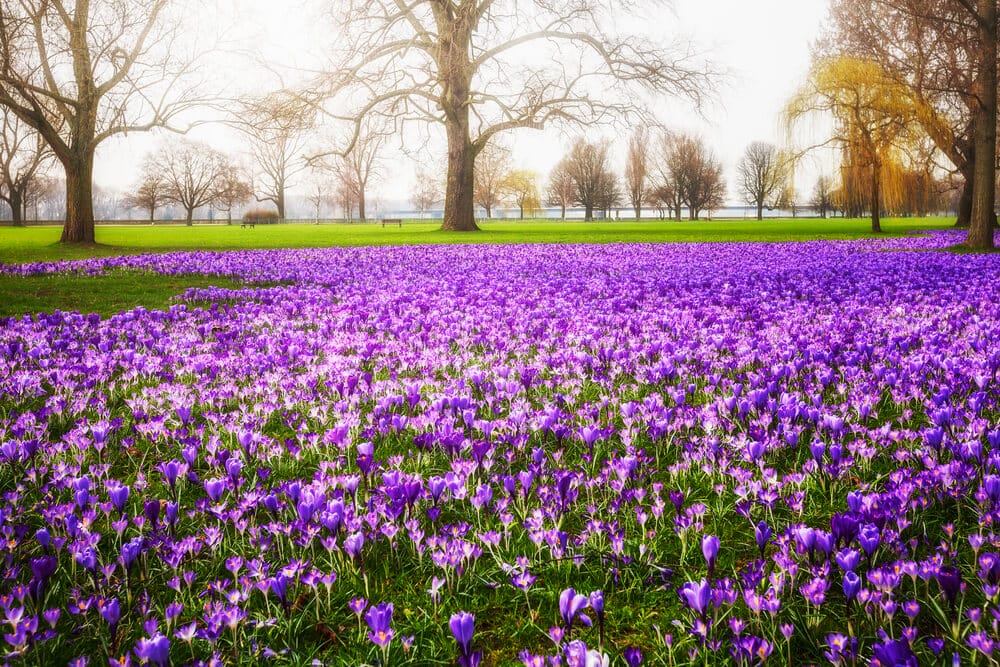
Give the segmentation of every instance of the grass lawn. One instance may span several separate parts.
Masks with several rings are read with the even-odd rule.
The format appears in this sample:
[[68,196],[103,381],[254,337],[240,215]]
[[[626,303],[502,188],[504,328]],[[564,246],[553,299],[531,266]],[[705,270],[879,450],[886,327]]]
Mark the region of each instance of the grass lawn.
[[192,287],[236,287],[239,283],[220,277],[196,276],[168,276],[135,272],[115,272],[107,275],[95,276],[65,275],[17,276],[0,276],[0,319],[57,310],[96,313],[104,317],[140,306],[150,309],[164,309],[169,306],[173,297]]
[[[410,222],[399,228],[384,228],[377,224],[357,225],[336,224],[332,225],[291,224],[242,229],[237,226],[99,226],[96,231],[98,244],[90,246],[63,246],[58,243],[61,228],[54,226],[18,228],[0,227],[0,262],[19,263],[193,249],[221,250],[344,246],[482,243],[499,244],[524,243],[634,243],[764,241],[803,241],[817,239],[848,239],[872,237],[868,219],[789,219],[763,221],[679,222],[583,222],[537,221],[484,223],[478,233],[452,233],[439,231],[439,222]],[[225,279],[196,276],[168,277],[124,271],[107,276],[0,276],[0,318],[57,310],[93,312],[106,316],[134,307],[162,308],[188,287],[231,286]],[[883,220],[885,235],[903,235],[912,231],[950,228],[952,220],[948,218]]]
[[[0,228],[0,262],[13,263],[74,259],[96,256],[197,249],[227,250],[253,248],[286,248],[307,247],[481,243],[503,244],[518,243],[659,243],[667,242],[798,241],[817,239],[847,239],[871,237],[869,219],[791,219],[756,221],[669,222],[663,221],[623,222],[536,221],[483,223],[481,233],[441,232],[439,222],[407,222],[401,227],[382,227],[376,224],[334,225],[290,224],[243,229],[238,226],[213,225],[193,226],[125,226],[101,225],[96,229],[97,245],[86,247],[65,247],[58,244],[61,228],[55,227]],[[953,222],[951,218],[884,219],[885,235],[900,235],[919,230],[949,228]]]

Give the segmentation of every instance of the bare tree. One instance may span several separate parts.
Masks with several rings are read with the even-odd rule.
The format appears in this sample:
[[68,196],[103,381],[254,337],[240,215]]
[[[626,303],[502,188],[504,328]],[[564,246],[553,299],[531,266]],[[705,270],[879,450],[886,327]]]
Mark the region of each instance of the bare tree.
[[62,242],[94,242],[93,166],[96,147],[111,137],[170,125],[177,115],[198,101],[188,78],[193,59],[185,58],[175,41],[180,31],[164,19],[169,0],[17,0],[4,0],[0,16],[0,103],[40,133],[66,171],[66,214]]
[[334,195],[337,204],[340,208],[344,219],[350,221],[354,220],[354,211],[359,208],[359,204],[358,193],[361,189],[360,184],[355,180],[357,176],[350,170],[343,169],[334,171],[335,181],[335,190]]
[[700,137],[689,135],[682,135],[676,141],[676,146],[673,158],[674,163],[673,168],[677,175],[675,187],[679,189],[680,198],[688,209],[690,220],[698,220],[702,211],[715,209],[722,205],[725,195],[725,185],[722,175],[722,165]]
[[586,221],[593,220],[595,210],[603,211],[608,208],[609,196],[614,188],[615,177],[610,168],[610,142],[603,140],[592,144],[581,137],[576,140],[565,159],[566,168],[574,186],[574,202],[584,208]]
[[152,167],[161,174],[166,184],[165,195],[166,200],[180,205],[186,211],[186,225],[192,226],[194,209],[213,204],[217,199],[221,180],[228,166],[226,159],[221,153],[203,144],[184,140],[171,143],[155,157]]
[[14,226],[22,226],[24,222],[34,182],[43,168],[52,156],[52,152],[42,139],[40,134],[21,121],[12,112],[4,112],[0,129],[0,199],[10,207]]
[[625,185],[629,200],[635,212],[636,221],[641,219],[641,211],[647,192],[650,148],[649,143],[649,132],[646,126],[640,125],[633,133],[629,140],[626,157],[625,172]]
[[405,120],[443,124],[449,145],[443,229],[462,231],[477,229],[474,218],[474,168],[476,157],[496,134],[518,128],[541,129],[554,122],[595,123],[641,112],[637,90],[678,95],[699,102],[709,78],[688,49],[663,48],[639,36],[612,33],[618,13],[638,12],[639,2],[602,3],[595,0],[533,0],[455,0],[447,3],[436,0],[348,0],[342,13],[341,33],[344,37],[338,67],[330,78],[329,92],[335,99],[356,101],[354,107],[339,116],[350,121],[369,114],[385,114]]
[[832,180],[827,175],[820,175],[817,179],[816,183],[814,187],[811,202],[812,208],[823,218],[827,218],[827,212],[833,210],[833,187]]
[[314,119],[309,109],[295,103],[295,97],[287,91],[277,91],[264,96],[244,100],[232,123],[250,139],[250,151],[259,172],[260,181],[255,186],[257,201],[269,201],[274,204],[281,219],[285,218],[286,190],[294,184],[294,179],[307,168],[308,164],[305,153]]
[[612,209],[619,207],[626,201],[624,192],[621,181],[615,173],[609,170],[606,176],[602,181],[600,190],[596,201],[598,209],[603,211],[605,219],[611,219]]
[[235,207],[248,201],[253,197],[253,187],[250,179],[243,168],[234,163],[227,163],[220,174],[216,190],[216,195],[214,202],[220,210],[225,211],[227,215],[227,224],[232,225],[232,212]]
[[124,203],[130,208],[138,208],[149,212],[149,221],[153,222],[155,218],[155,211],[167,202],[166,191],[168,187],[163,176],[151,162],[147,161],[142,170],[142,179],[131,193],[126,196]]
[[677,221],[681,220],[684,199],[682,163],[678,156],[684,136],[668,131],[662,131],[654,143],[651,165],[652,169],[654,184],[653,190],[657,199],[664,208],[670,212],[670,217]]
[[476,158],[474,177],[474,202],[486,210],[486,219],[492,218],[493,208],[499,204],[503,194],[504,183],[510,172],[512,154],[510,148],[495,139],[485,145]]
[[63,179],[47,174],[38,174],[31,182],[26,198],[27,207],[33,209],[33,219],[57,220],[64,217],[65,209],[65,183]]
[[[306,197],[307,201],[311,204],[314,210],[314,220],[315,224],[319,224],[321,217],[321,213],[323,206],[330,202],[329,183],[323,176],[321,170],[315,169],[310,179]],[[349,204],[348,208],[352,208]]]
[[411,196],[411,202],[422,218],[424,213],[428,211],[442,200],[442,193],[439,181],[427,171],[420,170],[416,172],[414,184]]
[[755,206],[757,220],[762,220],[764,207],[778,199],[785,188],[790,174],[789,163],[773,144],[762,142],[752,142],[746,149],[737,166],[738,188],[746,202]]
[[561,219],[565,221],[567,208],[573,204],[575,200],[576,187],[566,159],[562,159],[551,171],[549,177],[549,183],[546,195],[546,203],[551,206],[559,206],[561,210]]
[[[346,152],[333,154],[334,160],[332,170],[341,184],[348,184],[354,188],[353,198],[358,210],[359,218],[364,221],[367,217],[367,196],[369,188],[381,175],[381,164],[379,155],[391,133],[391,125],[377,117],[365,118],[358,134],[352,138],[352,145]],[[318,158],[311,158],[310,163],[318,164],[330,157],[330,153]]]

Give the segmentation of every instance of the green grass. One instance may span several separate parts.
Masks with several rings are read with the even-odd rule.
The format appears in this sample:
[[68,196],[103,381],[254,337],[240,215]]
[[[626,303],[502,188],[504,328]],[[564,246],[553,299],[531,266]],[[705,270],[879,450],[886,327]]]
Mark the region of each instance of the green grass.
[[141,305],[149,309],[163,309],[169,306],[172,298],[192,287],[234,287],[238,284],[226,278],[201,276],[172,276],[135,272],[115,272],[101,276],[51,275],[23,277],[19,276],[0,276],[0,319],[60,310],[100,314],[103,318]]
[[[180,226],[129,226],[101,225],[96,229],[97,246],[69,247],[58,245],[60,227],[0,228],[0,262],[15,263],[192,249],[230,250],[252,248],[284,248],[346,246],[481,243],[499,244],[522,243],[636,243],[745,241],[762,242],[866,238],[872,236],[868,219],[838,219],[805,219],[674,222],[659,221],[625,222],[532,221],[482,223],[482,231],[475,233],[441,232],[438,222],[407,222],[401,227],[383,227],[377,224],[347,224],[317,225],[296,223],[276,226],[260,226],[253,230],[224,225]],[[953,222],[950,218],[884,219],[884,236],[903,235],[911,231],[948,228]]]

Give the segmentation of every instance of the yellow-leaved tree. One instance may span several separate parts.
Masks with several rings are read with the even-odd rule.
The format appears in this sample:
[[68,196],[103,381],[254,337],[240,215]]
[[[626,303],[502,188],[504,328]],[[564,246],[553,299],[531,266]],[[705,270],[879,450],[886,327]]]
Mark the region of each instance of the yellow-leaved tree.
[[912,92],[911,88],[885,71],[874,61],[845,56],[820,59],[814,64],[807,81],[785,107],[785,122],[790,134],[807,118],[823,114],[832,117],[834,124],[832,136],[800,153],[819,146],[834,145],[840,149],[842,156],[841,171],[845,197],[861,209],[866,207],[855,200],[863,194],[871,214],[872,231],[881,232],[881,210],[898,210],[906,197],[904,176],[912,154],[920,148],[926,135],[925,128],[939,123],[938,116]]

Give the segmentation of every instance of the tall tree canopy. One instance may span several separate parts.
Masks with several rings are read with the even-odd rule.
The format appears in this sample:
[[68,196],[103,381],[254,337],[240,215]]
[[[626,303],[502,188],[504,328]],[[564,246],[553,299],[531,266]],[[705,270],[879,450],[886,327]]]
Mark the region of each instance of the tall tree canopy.
[[42,136],[66,171],[66,218],[62,235],[63,242],[94,242],[93,166],[96,147],[113,136],[169,125],[177,115],[196,102],[196,95],[186,83],[191,62],[175,42],[177,27],[165,19],[169,0],[1,0],[0,5],[0,106],[6,107]]
[[369,114],[383,114],[403,120],[443,124],[447,138],[448,152],[443,229],[477,230],[474,218],[474,159],[495,134],[519,128],[541,129],[557,121],[588,124],[642,112],[635,92],[668,93],[699,102],[711,80],[708,71],[685,48],[665,48],[640,36],[613,33],[614,14],[638,11],[638,2],[606,3],[595,0],[412,0],[348,0],[342,15],[340,63],[331,76],[327,93],[335,100],[363,100],[360,104],[333,114],[360,126],[360,119]]

